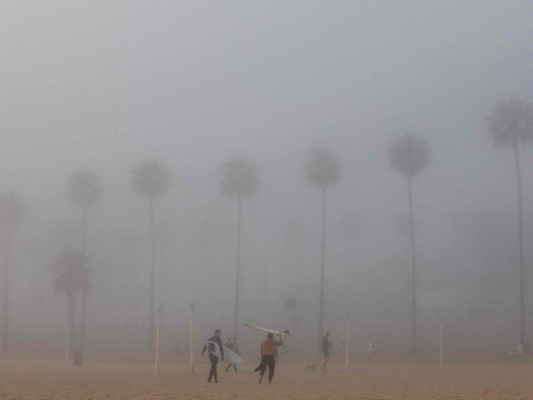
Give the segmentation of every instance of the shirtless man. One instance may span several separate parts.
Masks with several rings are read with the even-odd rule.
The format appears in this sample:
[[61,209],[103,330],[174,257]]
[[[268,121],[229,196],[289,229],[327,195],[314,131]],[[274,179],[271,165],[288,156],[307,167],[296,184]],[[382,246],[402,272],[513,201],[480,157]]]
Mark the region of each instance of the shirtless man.
[[263,341],[260,346],[261,356],[261,364],[254,370],[260,372],[259,383],[262,383],[263,376],[268,365],[269,371],[269,384],[270,384],[274,375],[275,365],[276,364],[275,357],[277,351],[277,347],[283,345],[283,341],[281,333],[279,336],[279,341],[274,341],[272,332],[267,334],[267,340]]

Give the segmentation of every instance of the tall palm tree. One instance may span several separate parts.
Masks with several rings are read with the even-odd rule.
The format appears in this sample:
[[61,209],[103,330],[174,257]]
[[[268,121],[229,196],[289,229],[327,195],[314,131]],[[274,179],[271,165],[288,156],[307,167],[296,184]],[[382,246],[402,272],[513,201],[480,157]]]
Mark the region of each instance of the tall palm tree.
[[0,195],[0,228],[4,229],[5,233],[5,262],[3,267],[2,316],[2,351],[6,352],[8,344],[9,322],[9,291],[10,269],[10,259],[11,233],[13,229],[21,224],[25,213],[25,206],[21,198],[13,193],[9,192]]
[[495,106],[492,112],[487,119],[489,136],[491,137],[494,146],[504,148],[511,147],[515,161],[517,184],[518,214],[520,278],[520,331],[519,336],[522,343],[525,339],[525,313],[524,290],[524,268],[523,231],[521,174],[520,157],[519,149],[520,145],[525,145],[533,139],[533,105],[524,99],[512,98],[508,101],[500,100]]
[[235,277],[236,283],[235,292],[234,321],[233,332],[234,336],[238,336],[239,305],[240,285],[241,253],[242,204],[242,202],[256,191],[259,185],[259,170],[254,164],[243,158],[233,158],[224,162],[219,170],[221,177],[219,187],[222,194],[236,198],[238,209],[237,241],[236,254],[236,273]]
[[[74,204],[82,209],[82,254],[87,258],[87,212],[89,208],[93,206],[101,194],[101,178],[91,171],[86,169],[82,169],[72,174],[67,181],[67,191],[69,200]],[[83,350],[86,316],[86,301],[87,293],[85,289],[82,294],[81,327],[78,348],[80,352]]]
[[137,166],[133,170],[133,174],[132,187],[135,192],[149,200],[150,229],[151,247],[150,287],[150,318],[151,346],[153,351],[155,331],[154,333],[155,321],[154,288],[155,262],[155,245],[154,222],[154,199],[164,193],[168,188],[170,181],[170,174],[166,167],[156,161],[148,160]]
[[409,216],[409,227],[411,247],[411,262],[412,296],[411,300],[412,316],[412,333],[411,352],[414,354],[417,350],[417,329],[416,306],[416,262],[415,239],[413,220],[412,193],[412,183],[413,177],[427,167],[431,158],[431,150],[427,141],[412,134],[406,134],[394,141],[389,150],[391,167],[407,178],[408,190]]
[[320,189],[322,197],[322,234],[320,264],[320,286],[318,330],[320,342],[323,332],[323,325],[325,317],[324,296],[324,275],[325,263],[326,241],[326,196],[328,188],[338,182],[342,175],[342,165],[337,157],[328,150],[322,148],[311,151],[309,158],[305,164],[304,169],[305,173],[310,184]]
[[55,257],[49,269],[55,274],[53,286],[57,293],[61,292],[65,294],[67,301],[67,322],[68,354],[71,355],[76,351],[75,340],[75,331],[76,297],[78,293],[82,293],[87,291],[90,285],[89,272],[86,266],[86,258],[83,253],[69,249],[59,256]]

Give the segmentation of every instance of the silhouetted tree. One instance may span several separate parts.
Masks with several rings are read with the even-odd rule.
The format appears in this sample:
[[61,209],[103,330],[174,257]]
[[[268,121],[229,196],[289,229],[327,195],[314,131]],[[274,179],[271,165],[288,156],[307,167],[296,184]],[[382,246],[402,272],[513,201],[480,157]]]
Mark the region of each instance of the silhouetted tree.
[[491,137],[494,146],[504,148],[509,147],[512,149],[515,161],[517,184],[518,214],[520,278],[520,329],[519,338],[522,343],[525,339],[525,313],[524,290],[524,268],[522,198],[522,192],[520,157],[519,146],[527,144],[533,137],[533,105],[525,100],[516,98],[512,98],[508,101],[500,100],[495,106],[491,114],[487,119],[489,136]]
[[167,169],[163,165],[156,161],[148,160],[133,169],[133,176],[132,187],[135,192],[149,200],[150,226],[151,248],[150,287],[150,316],[151,342],[152,352],[154,349],[154,331],[155,323],[154,288],[155,260],[155,246],[154,223],[154,199],[164,193],[168,188],[170,181],[170,175]]
[[20,225],[23,219],[25,212],[25,205],[19,196],[13,193],[8,192],[0,195],[0,226],[5,232],[5,260],[3,269],[2,324],[2,351],[6,352],[8,346],[9,322],[9,298],[10,276],[10,259],[11,235],[12,229]]
[[[101,194],[102,187],[100,178],[90,170],[82,169],[72,174],[67,182],[67,187],[68,197],[71,202],[82,209],[82,253],[86,258],[87,254],[87,212],[89,208],[93,206]],[[86,311],[86,302],[87,292],[83,290],[82,295],[81,324],[78,351],[82,352],[85,333]]]
[[310,184],[320,189],[322,197],[322,234],[320,264],[320,286],[319,309],[319,344],[323,333],[323,322],[325,317],[324,304],[324,276],[325,262],[326,240],[326,196],[328,188],[338,182],[342,175],[342,165],[336,156],[326,149],[318,149],[312,151],[308,160],[305,164],[304,169],[305,173]]
[[399,172],[407,178],[408,190],[409,214],[409,223],[411,247],[411,253],[412,269],[411,273],[412,283],[412,335],[411,352],[414,354],[417,350],[417,329],[416,306],[416,262],[415,239],[413,220],[412,191],[412,178],[428,165],[431,157],[431,150],[427,141],[410,134],[406,134],[393,142],[390,148],[389,155],[392,168]]
[[67,326],[68,352],[71,356],[75,351],[75,330],[76,298],[78,293],[87,291],[90,284],[88,269],[86,267],[86,257],[80,252],[69,249],[59,256],[54,258],[53,262],[49,269],[55,274],[53,286],[56,292],[65,294],[67,301]]
[[237,198],[238,214],[237,239],[236,258],[236,279],[233,334],[238,337],[239,300],[240,288],[241,250],[242,205],[243,200],[251,195],[257,190],[259,183],[259,171],[257,167],[247,160],[242,158],[232,158],[221,165],[220,172],[221,178],[219,187],[222,194]]

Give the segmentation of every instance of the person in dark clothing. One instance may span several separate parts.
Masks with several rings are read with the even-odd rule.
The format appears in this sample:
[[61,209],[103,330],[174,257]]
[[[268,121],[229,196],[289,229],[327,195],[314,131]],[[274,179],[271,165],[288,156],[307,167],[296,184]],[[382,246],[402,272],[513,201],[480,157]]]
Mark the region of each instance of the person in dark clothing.
[[206,349],[208,352],[208,354],[211,365],[207,382],[211,384],[211,380],[214,376],[215,383],[218,383],[217,374],[217,365],[219,358],[217,354],[217,345],[220,352],[220,357],[223,362],[224,360],[224,351],[222,341],[220,338],[221,337],[221,333],[220,329],[216,329],[213,336],[207,340],[203,348],[201,354],[203,358]]
[[263,341],[260,346],[261,356],[261,362],[259,366],[255,369],[255,372],[260,372],[259,384],[261,383],[265,372],[267,367],[269,368],[269,384],[270,384],[274,375],[276,361],[275,360],[275,356],[277,353],[277,347],[283,345],[283,341],[281,333],[279,336],[279,341],[274,341],[272,332],[267,334],[267,340]]
[[[233,337],[233,341],[230,341],[228,337],[228,342],[225,346],[230,349],[232,350],[239,355],[240,355],[237,342],[237,337]],[[226,373],[230,368],[232,365],[235,373],[236,372],[237,372],[237,365],[230,362],[229,361],[225,369]]]
[[326,369],[327,364],[330,359],[330,356],[329,351],[331,347],[331,342],[329,341],[329,337],[330,333],[326,332],[322,339],[322,353],[324,357],[324,361],[322,364],[322,371],[325,371]]

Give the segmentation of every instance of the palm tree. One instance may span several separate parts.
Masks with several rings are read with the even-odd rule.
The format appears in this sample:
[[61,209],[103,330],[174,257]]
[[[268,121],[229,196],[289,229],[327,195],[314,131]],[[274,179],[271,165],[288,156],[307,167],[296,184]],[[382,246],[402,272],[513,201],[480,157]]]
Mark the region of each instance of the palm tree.
[[417,337],[416,298],[416,263],[415,238],[413,220],[412,193],[412,183],[413,177],[426,167],[428,166],[431,156],[431,150],[427,141],[410,134],[406,134],[393,142],[389,150],[391,167],[407,178],[408,190],[409,216],[409,227],[411,246],[411,257],[412,301],[412,334],[411,353],[416,353],[417,348],[416,341]]
[[164,193],[168,188],[170,181],[170,175],[166,167],[156,161],[148,160],[134,168],[133,175],[132,187],[135,192],[141,196],[148,198],[149,202],[150,224],[151,252],[150,287],[150,321],[151,343],[152,351],[154,346],[154,326],[155,322],[154,289],[155,259],[155,245],[154,222],[154,199]]
[[9,321],[9,300],[10,256],[10,251],[11,233],[13,229],[21,224],[25,213],[25,205],[19,196],[13,193],[9,192],[0,195],[0,228],[4,229],[5,233],[5,261],[3,270],[2,323],[2,351],[6,352],[8,343]]
[[53,286],[57,293],[61,292],[65,294],[67,301],[67,324],[68,354],[70,355],[76,352],[75,345],[75,324],[76,302],[76,297],[79,292],[83,293],[87,291],[90,285],[89,276],[89,272],[86,266],[86,258],[83,253],[68,249],[58,257],[55,257],[53,262],[50,266],[50,269],[55,275]]
[[320,189],[322,197],[322,234],[320,264],[320,286],[319,309],[319,317],[318,321],[319,325],[319,343],[321,343],[321,338],[323,334],[323,324],[325,316],[324,305],[324,274],[325,262],[326,240],[326,196],[328,188],[338,182],[342,175],[342,166],[338,158],[328,150],[323,148],[311,151],[310,157],[305,164],[304,169],[305,173],[310,184]]
[[238,214],[236,260],[236,273],[235,277],[236,281],[235,294],[234,319],[233,335],[238,336],[239,303],[240,285],[241,251],[242,204],[243,200],[249,197],[257,190],[259,183],[259,171],[257,167],[247,160],[243,158],[233,158],[224,162],[219,170],[221,177],[219,188],[222,194],[237,198]]
[[491,137],[494,146],[504,148],[511,147],[515,161],[517,184],[518,212],[519,247],[520,277],[520,341],[524,343],[525,335],[525,314],[524,291],[524,270],[523,231],[521,175],[519,145],[525,145],[533,139],[533,105],[524,99],[512,98],[508,101],[500,100],[495,106],[491,114],[487,119],[489,136]]
[[[67,182],[67,187],[68,197],[71,202],[82,209],[82,253],[86,258],[87,254],[87,210],[94,205],[101,194],[101,181],[99,177],[91,171],[86,169],[82,169],[72,174]],[[79,344],[80,353],[83,349],[86,315],[86,302],[87,292],[83,290],[82,295],[81,326]]]

